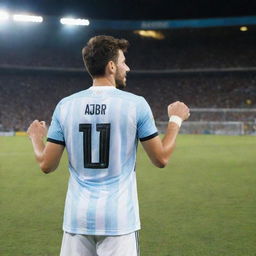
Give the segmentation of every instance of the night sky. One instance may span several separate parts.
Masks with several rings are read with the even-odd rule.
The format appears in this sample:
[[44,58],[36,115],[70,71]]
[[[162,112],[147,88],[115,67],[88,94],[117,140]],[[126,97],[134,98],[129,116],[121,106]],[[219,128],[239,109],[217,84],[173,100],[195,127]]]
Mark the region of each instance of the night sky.
[[256,15],[256,0],[203,0],[171,0],[167,1],[159,0],[128,0],[124,1],[118,0],[66,0],[62,1],[58,0],[14,0],[10,1],[4,0],[0,0],[0,9],[4,8],[11,11],[28,11],[42,15],[52,15],[56,16],[73,15],[73,16],[94,19],[137,19],[135,20],[152,19],[187,19],[196,18],[219,17],[246,16]]

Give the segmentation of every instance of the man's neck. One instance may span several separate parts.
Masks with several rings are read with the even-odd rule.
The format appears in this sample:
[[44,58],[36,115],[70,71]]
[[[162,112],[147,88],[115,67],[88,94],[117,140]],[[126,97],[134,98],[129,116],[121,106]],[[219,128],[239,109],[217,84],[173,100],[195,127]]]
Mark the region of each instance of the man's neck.
[[93,86],[112,86],[116,87],[115,80],[111,77],[97,77],[99,78],[94,78],[93,81]]

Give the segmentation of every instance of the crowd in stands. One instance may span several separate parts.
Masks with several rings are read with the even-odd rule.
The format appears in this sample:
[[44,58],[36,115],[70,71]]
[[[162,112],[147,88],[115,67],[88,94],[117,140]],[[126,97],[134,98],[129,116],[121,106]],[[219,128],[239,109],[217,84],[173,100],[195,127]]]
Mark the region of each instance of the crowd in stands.
[[[61,73],[57,74],[20,72],[18,75],[1,70],[1,66],[9,65],[11,70],[14,65],[23,68],[27,66],[32,68],[36,67],[57,68],[77,68],[84,69],[81,54],[81,49],[89,38],[97,34],[109,34],[116,37],[129,39],[131,46],[127,55],[127,63],[132,70],[158,70],[219,68],[232,67],[256,67],[256,60],[254,56],[256,43],[255,33],[251,31],[243,33],[236,28],[226,28],[162,31],[165,37],[164,41],[140,37],[131,31],[88,31],[82,33],[75,31],[69,33],[46,29],[42,31],[33,30],[33,35],[24,28],[24,31],[1,31],[0,50],[0,130],[26,130],[30,122],[35,119],[44,120],[49,124],[54,107],[60,99],[71,94],[87,88],[91,85],[91,80],[88,74],[80,75]],[[185,102],[191,108],[256,108],[256,72],[235,73],[227,73],[217,72],[210,74],[203,73],[185,74],[171,74],[163,76],[158,75],[154,76],[128,74],[127,91],[144,96],[152,108],[155,118],[160,121],[167,120],[166,108],[168,104],[177,100]],[[192,111],[191,121],[206,120],[213,121],[218,120],[235,121],[239,120],[256,122],[255,112],[241,113],[200,113]]]
[[[256,107],[256,75],[240,74],[232,74],[219,77],[186,75],[186,77],[172,77],[158,78],[136,77],[132,76],[128,77],[127,86],[125,90],[145,97],[152,108],[155,119],[161,121],[167,121],[167,105],[177,100],[185,102],[191,108],[242,108],[251,109]],[[26,130],[30,122],[35,119],[44,120],[49,124],[54,109],[59,100],[78,91],[86,89],[92,85],[89,76],[73,76],[51,75],[21,75],[0,75],[0,106],[0,122],[5,130]],[[255,121],[256,117],[255,112],[241,113],[200,113],[192,111],[190,121],[198,121],[203,120],[214,121],[218,120],[235,121],[241,120],[248,121]]]
[[0,106],[1,104],[0,113],[0,123],[5,130],[13,130],[17,131],[22,130],[26,130],[31,121],[36,119],[40,120],[44,120],[49,124],[56,104],[62,98],[83,89],[89,86],[79,79],[63,77],[33,76],[28,76],[2,75],[0,81]]
[[159,78],[151,79],[153,78],[134,79],[134,86],[131,90],[137,94],[143,94],[154,108],[156,119],[163,120],[166,114],[166,110],[162,107],[168,105],[170,101],[174,101],[178,100],[184,102],[190,106],[190,108],[251,108],[256,106],[256,74],[250,74],[228,74],[219,76],[207,75],[191,75],[172,77]]

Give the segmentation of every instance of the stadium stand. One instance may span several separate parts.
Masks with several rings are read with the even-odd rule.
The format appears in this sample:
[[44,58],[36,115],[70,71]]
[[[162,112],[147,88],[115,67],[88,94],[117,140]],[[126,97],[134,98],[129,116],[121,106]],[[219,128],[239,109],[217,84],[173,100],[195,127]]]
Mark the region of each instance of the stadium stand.
[[[230,28],[193,29],[171,30],[161,31],[166,39],[162,40],[157,40],[150,38],[144,38],[130,31],[113,31],[81,32],[74,34],[60,33],[58,30],[54,31],[33,31],[21,33],[20,30],[10,32],[1,39],[0,44],[0,52],[1,56],[0,65],[45,66],[50,67],[60,67],[81,68],[83,64],[81,57],[81,49],[90,37],[99,34],[107,34],[128,39],[131,44],[127,57],[128,63],[134,70],[155,69],[173,69],[210,68],[245,67],[256,66],[256,60],[254,56],[256,41],[254,31],[241,32],[238,28]],[[31,40],[31,34],[33,34],[33,40]]]
[[[243,108],[250,109],[256,107],[256,72],[220,72],[225,68],[248,68],[256,66],[256,60],[254,56],[256,41],[254,30],[243,33],[237,28],[222,28],[163,30],[164,40],[158,40],[147,38],[143,38],[131,31],[93,31],[79,32],[75,31],[63,32],[57,28],[50,30],[46,28],[39,30],[25,30],[21,33],[20,28],[12,31],[1,31],[0,50],[0,130],[11,131],[26,130],[29,123],[34,119],[46,120],[49,124],[54,107],[60,99],[75,92],[88,88],[91,84],[91,80],[86,72],[74,74],[65,72],[65,68],[76,68],[80,70],[84,70],[81,55],[81,50],[88,38],[97,34],[107,34],[128,39],[131,45],[127,57],[127,62],[132,70],[146,70],[150,73],[139,75],[135,73],[128,74],[128,83],[127,90],[145,97],[152,107],[156,120],[162,121],[167,119],[165,106],[171,102],[177,100],[184,101],[192,108]],[[231,113],[227,115],[213,113],[195,113],[191,115],[190,121],[210,120],[229,121],[240,120],[256,122],[254,113]],[[25,67],[46,67],[45,72],[32,72],[24,70]],[[169,71],[176,71],[161,75],[157,74],[151,75],[149,70]],[[56,74],[50,72],[52,68],[63,68],[62,72]],[[205,68],[215,68],[216,72],[207,73],[203,72]],[[191,73],[178,72],[185,69],[190,69]],[[15,68],[19,67],[21,71],[17,73]]]
[[[192,108],[250,108],[255,105],[255,100],[256,74],[252,75],[244,74],[231,74],[221,78],[211,77],[193,77],[189,76],[180,78],[140,78],[132,77],[128,78],[127,89],[129,91],[144,96],[152,107],[156,119],[160,121],[167,119],[165,106],[170,102],[177,100],[184,101]],[[34,119],[46,120],[49,123],[51,116],[53,110],[58,101],[62,98],[78,91],[88,88],[91,84],[89,76],[79,76],[69,77],[57,75],[1,75],[0,86],[1,93],[0,98],[1,105],[0,114],[1,124],[5,130],[25,130],[30,122]],[[221,120],[220,115],[213,113],[201,114],[191,115],[191,121],[196,120]],[[236,120],[238,114],[240,120],[249,120],[254,121],[255,117],[253,113],[239,113],[228,115],[229,119],[225,116],[226,121]]]

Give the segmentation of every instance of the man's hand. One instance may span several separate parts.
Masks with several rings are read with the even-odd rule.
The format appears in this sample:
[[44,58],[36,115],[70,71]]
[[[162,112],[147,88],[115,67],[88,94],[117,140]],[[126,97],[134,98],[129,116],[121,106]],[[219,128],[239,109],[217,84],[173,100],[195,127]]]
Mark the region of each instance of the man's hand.
[[36,159],[41,169],[44,173],[48,173],[53,171],[57,168],[63,152],[64,150],[64,146],[62,145],[57,144],[49,142],[47,142],[45,146],[43,138],[47,135],[47,127],[44,121],[40,121],[36,120],[32,122],[27,131],[32,143]]
[[190,111],[188,107],[182,102],[178,101],[177,101],[173,103],[168,106],[168,113],[169,117],[175,115],[175,116],[179,116],[183,121],[189,118],[190,114],[189,111]]
[[47,134],[48,129],[47,128],[46,123],[43,121],[34,120],[30,125],[27,131],[27,133],[31,139],[34,138],[38,138],[43,139]]

